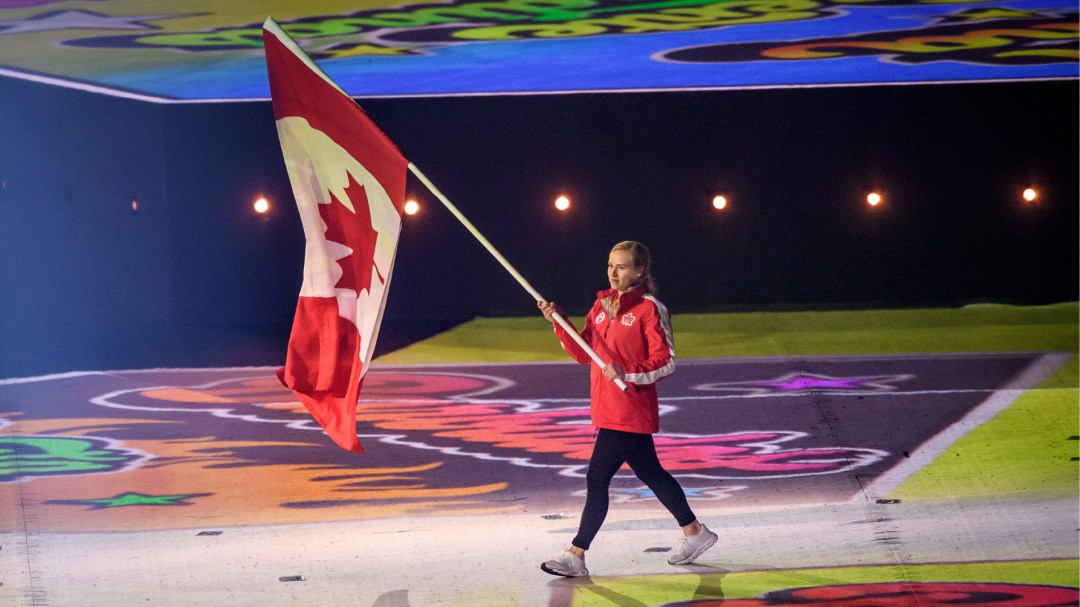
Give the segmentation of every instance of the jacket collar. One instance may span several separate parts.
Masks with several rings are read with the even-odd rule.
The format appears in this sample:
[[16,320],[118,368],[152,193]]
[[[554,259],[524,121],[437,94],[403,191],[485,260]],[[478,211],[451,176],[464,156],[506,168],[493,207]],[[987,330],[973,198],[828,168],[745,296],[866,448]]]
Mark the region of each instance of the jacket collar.
[[[644,299],[645,293],[641,288],[636,288],[621,295],[620,310],[627,310]],[[597,292],[597,299],[600,300],[605,311],[609,311],[612,303],[614,302],[615,298],[619,296],[619,292],[614,289],[607,289]]]

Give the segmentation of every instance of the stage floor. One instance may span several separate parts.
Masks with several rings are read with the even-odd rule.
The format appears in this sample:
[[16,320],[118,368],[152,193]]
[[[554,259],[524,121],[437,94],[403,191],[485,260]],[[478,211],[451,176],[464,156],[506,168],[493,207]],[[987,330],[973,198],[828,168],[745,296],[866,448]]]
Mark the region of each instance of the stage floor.
[[693,566],[671,567],[665,561],[680,531],[651,493],[625,469],[613,483],[611,512],[587,559],[592,577],[573,580],[548,576],[537,565],[562,549],[573,536],[584,497],[584,476],[594,432],[588,421],[587,368],[569,363],[374,366],[361,394],[358,430],[367,454],[351,454],[336,448],[275,378],[272,368],[159,369],[74,373],[0,381],[0,606],[252,605],[466,606],[779,606],[788,605],[899,606],[988,605],[1026,607],[1078,604],[1076,390],[1045,383],[1071,360],[1067,352],[680,359],[677,372],[661,384],[662,431],[655,439],[662,460],[683,486],[698,517],[720,535],[720,542]]

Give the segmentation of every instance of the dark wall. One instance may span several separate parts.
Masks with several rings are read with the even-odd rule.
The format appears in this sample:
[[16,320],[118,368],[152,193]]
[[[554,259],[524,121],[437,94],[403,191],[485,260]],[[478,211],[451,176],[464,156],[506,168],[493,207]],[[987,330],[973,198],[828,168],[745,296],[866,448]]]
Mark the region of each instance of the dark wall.
[[[361,100],[371,117],[544,295],[580,312],[601,287],[608,248],[619,239],[640,239],[653,249],[662,298],[673,310],[955,305],[988,301],[1029,304],[1074,300],[1078,297],[1078,84],[1068,82],[487,98]],[[159,106],[7,80],[0,80],[0,289],[0,377],[66,370],[177,365],[280,364],[302,268],[303,237],[282,162],[269,103]],[[414,179],[409,190],[424,202],[424,212],[405,221],[379,350],[384,351],[473,316],[534,313],[530,297]],[[259,218],[249,208],[259,194],[272,199],[275,212]],[[550,203],[561,192],[574,198],[573,212],[557,215]],[[1029,184],[1041,188],[1039,203],[1024,206],[1018,193]],[[872,187],[886,195],[883,206],[869,210],[862,199]],[[731,199],[730,209],[716,214],[707,205],[717,191]]]
[[[410,156],[547,296],[583,308],[602,281],[609,245],[628,237],[650,244],[656,258],[662,296],[674,309],[955,305],[985,301],[1044,303],[1077,298],[1077,83],[1049,83],[514,98],[364,102],[370,113]],[[485,270],[461,277],[461,254],[479,247],[455,241],[455,250],[406,247],[403,255],[422,250],[429,264],[400,263],[398,277],[415,270],[420,278],[462,277],[468,287],[453,301],[526,313],[530,305],[509,279],[488,279],[497,270],[485,260],[469,261]],[[549,203],[564,188],[577,202],[573,215],[557,218]],[[1038,205],[1024,206],[1018,196],[1029,183],[1042,189]],[[707,205],[717,191],[732,199],[728,212],[714,213]],[[872,188],[884,192],[886,203],[869,210],[863,197]],[[423,231],[444,223],[445,213],[421,220]],[[498,294],[489,303],[476,295],[491,290]]]
[[[96,361],[129,355],[143,343],[167,341],[167,325],[176,297],[169,272],[168,192],[164,182],[165,162],[161,146],[163,109],[159,106],[95,96],[6,79],[0,81],[0,378],[28,372],[55,371],[98,367]],[[139,212],[132,211],[133,199],[139,202]]]

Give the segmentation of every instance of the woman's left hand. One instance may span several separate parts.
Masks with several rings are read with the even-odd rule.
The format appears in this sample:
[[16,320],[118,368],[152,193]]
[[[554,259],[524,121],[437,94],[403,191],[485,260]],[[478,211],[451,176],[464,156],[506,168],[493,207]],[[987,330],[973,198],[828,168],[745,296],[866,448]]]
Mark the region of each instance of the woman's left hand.
[[624,379],[624,369],[615,364],[610,364],[601,371],[607,380]]

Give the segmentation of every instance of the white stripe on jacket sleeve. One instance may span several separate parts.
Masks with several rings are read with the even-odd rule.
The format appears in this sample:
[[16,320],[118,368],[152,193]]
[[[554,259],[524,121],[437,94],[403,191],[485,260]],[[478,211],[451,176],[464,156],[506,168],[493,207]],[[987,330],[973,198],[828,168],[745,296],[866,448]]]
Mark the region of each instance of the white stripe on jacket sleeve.
[[652,302],[656,307],[664,334],[664,341],[668,348],[670,355],[669,361],[663,366],[655,370],[643,373],[629,373],[624,376],[624,381],[636,384],[649,384],[654,383],[671,374],[675,367],[675,356],[672,325],[668,311],[664,305],[651,295],[646,294],[644,298]]

